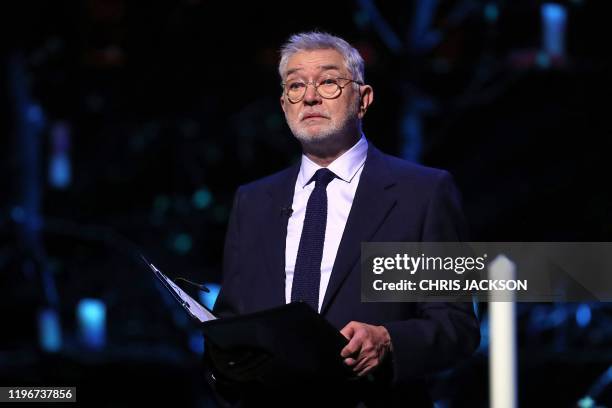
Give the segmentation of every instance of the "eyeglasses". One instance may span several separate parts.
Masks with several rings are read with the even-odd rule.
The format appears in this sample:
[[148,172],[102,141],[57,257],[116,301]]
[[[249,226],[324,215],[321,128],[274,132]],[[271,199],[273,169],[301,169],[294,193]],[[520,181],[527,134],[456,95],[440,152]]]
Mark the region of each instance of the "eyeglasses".
[[[299,103],[305,96],[308,85],[312,85],[317,93],[317,94],[326,99],[333,99],[338,97],[349,83],[353,82],[364,86],[363,82],[341,77],[323,77],[316,81],[306,82],[300,79],[291,80],[281,84],[283,87],[288,98],[291,103]],[[343,84],[341,84],[342,81],[347,81]]]

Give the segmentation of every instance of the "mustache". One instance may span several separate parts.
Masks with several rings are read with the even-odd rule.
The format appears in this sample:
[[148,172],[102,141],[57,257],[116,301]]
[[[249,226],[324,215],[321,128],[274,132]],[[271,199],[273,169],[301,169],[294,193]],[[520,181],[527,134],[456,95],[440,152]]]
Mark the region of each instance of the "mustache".
[[310,110],[308,111],[300,112],[297,118],[301,121],[310,116],[320,116],[329,119],[330,117],[329,113],[325,111],[314,110]]

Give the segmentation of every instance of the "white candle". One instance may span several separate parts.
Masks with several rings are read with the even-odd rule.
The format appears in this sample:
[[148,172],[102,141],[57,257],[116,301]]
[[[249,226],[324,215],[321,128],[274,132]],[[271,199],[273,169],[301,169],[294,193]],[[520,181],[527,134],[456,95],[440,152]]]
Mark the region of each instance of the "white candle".
[[[490,343],[489,356],[489,370],[490,404],[491,408],[516,408],[517,404],[516,342],[515,303],[510,292],[497,293],[497,297],[501,300],[489,302]],[[489,266],[489,279],[515,279],[516,273],[515,264],[501,254]],[[496,298],[496,293],[492,293],[492,299]]]

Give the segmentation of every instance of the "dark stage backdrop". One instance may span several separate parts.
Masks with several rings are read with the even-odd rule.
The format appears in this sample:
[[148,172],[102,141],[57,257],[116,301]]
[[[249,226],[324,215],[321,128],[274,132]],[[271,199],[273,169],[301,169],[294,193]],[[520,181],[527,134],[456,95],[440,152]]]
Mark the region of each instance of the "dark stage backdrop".
[[[611,74],[605,2],[582,0],[554,2],[567,18],[561,49],[552,53],[543,42],[542,1],[435,1],[379,2],[363,0],[295,4],[255,2],[89,0],[85,1],[23,1],[2,12],[8,31],[1,56],[0,187],[0,304],[3,320],[0,338],[0,385],[77,385],[79,401],[92,406],[131,406],[139,402],[171,401],[182,406],[208,406],[211,402],[201,374],[202,337],[134,256],[142,250],[167,274],[213,284],[220,281],[223,238],[234,191],[237,186],[279,170],[300,159],[299,147],[286,125],[279,103],[278,48],[293,32],[317,29],[340,35],[357,47],[366,60],[366,81],[375,88],[375,101],[365,118],[364,129],[369,140],[384,151],[452,172],[461,190],[473,241],[611,241],[612,227],[609,159]],[[519,304],[519,398],[523,406],[572,406],[585,395],[612,361],[611,310],[604,304]],[[483,343],[477,355],[463,366],[442,376],[433,390],[442,407],[487,406],[487,313],[482,308]],[[105,334],[89,344],[82,331],[85,320],[104,321]],[[604,384],[595,397],[600,403],[611,396]],[[92,298],[91,309],[79,302]]]

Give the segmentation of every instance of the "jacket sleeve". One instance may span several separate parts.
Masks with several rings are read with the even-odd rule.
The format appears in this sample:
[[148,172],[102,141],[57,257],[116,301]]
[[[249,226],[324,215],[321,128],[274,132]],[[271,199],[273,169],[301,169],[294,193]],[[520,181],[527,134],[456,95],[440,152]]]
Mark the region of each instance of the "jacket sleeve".
[[221,287],[214,309],[215,314],[220,317],[229,317],[239,314],[242,309],[240,295],[241,291],[240,260],[240,222],[241,216],[240,211],[240,207],[242,196],[242,189],[240,186],[235,194],[225,239],[223,261],[223,271]]
[[[240,258],[239,234],[240,230],[240,215],[241,187],[235,194],[225,239],[223,265],[223,272],[221,288],[213,310],[218,317],[229,317],[239,314],[241,309],[240,290],[240,267],[238,262]],[[212,354],[220,355],[221,351],[215,348],[213,344],[205,341],[205,352],[203,357],[204,373],[205,380],[210,388],[217,404],[221,407],[232,407],[237,406],[240,394],[235,384],[225,380],[214,367]]]
[[[398,384],[406,384],[414,380],[451,367],[461,360],[470,356],[478,346],[480,339],[479,323],[472,302],[429,302],[416,304],[416,318],[402,321],[384,323],[390,335],[393,349],[391,355],[393,370],[393,383]],[[425,242],[450,242],[465,241],[467,237],[466,223],[461,209],[459,194],[449,173],[441,172],[438,178],[426,211],[421,240]]]

